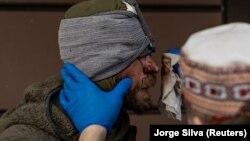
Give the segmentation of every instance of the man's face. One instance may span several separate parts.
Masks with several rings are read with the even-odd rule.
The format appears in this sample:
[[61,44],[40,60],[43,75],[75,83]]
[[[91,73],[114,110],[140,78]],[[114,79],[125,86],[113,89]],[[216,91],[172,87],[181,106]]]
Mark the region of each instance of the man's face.
[[151,98],[150,93],[149,95],[148,89],[154,86],[156,82],[156,75],[155,75],[159,70],[158,66],[157,65],[151,56],[152,55],[148,55],[142,58],[139,58],[132,63],[129,67],[120,73],[118,75],[118,79],[122,78],[126,76],[130,76],[133,81],[132,88],[131,88],[129,93],[125,96],[125,103],[128,108],[129,109],[135,112],[140,113],[144,112],[148,110],[152,107]]

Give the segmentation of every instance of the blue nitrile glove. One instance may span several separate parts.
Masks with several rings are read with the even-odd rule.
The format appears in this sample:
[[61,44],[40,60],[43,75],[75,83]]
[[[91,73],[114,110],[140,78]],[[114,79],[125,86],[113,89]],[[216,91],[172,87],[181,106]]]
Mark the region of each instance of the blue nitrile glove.
[[[166,51],[168,52],[166,53],[177,54],[175,55],[180,55],[180,49],[170,49]],[[174,65],[173,68],[173,72],[179,75],[180,75],[179,72],[179,64],[178,63]]]
[[71,119],[71,120],[80,133],[89,125],[94,124],[100,125],[106,128],[108,133],[110,131],[113,124],[118,117],[123,101],[123,96],[127,93],[131,86],[132,82],[131,78],[126,78],[120,81],[117,85],[112,91],[108,92],[103,91],[94,83],[79,70],[73,65],[68,63],[65,63],[61,71],[61,75],[64,81],[64,85],[62,90],[60,92],[60,103],[63,108]]

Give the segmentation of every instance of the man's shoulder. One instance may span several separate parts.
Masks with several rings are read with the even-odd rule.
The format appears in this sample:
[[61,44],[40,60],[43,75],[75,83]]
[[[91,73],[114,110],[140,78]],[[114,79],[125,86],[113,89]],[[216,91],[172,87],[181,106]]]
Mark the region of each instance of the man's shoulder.
[[41,130],[30,125],[19,124],[17,125],[13,125],[8,128],[5,130],[3,132],[0,136],[0,140],[3,141],[16,141],[20,140],[31,141],[39,140],[54,141],[56,140],[56,138]]
[[33,84],[29,85],[25,90],[24,92],[25,96],[25,102],[33,102],[44,101],[44,100],[48,95],[49,92],[58,87],[62,85],[62,80],[60,76],[61,75],[54,75],[43,81]]
[[25,92],[34,91],[44,89],[49,89],[62,84],[62,80],[60,76],[61,75],[54,75],[52,76],[51,76],[44,80],[37,83],[32,84],[28,86],[25,90]]

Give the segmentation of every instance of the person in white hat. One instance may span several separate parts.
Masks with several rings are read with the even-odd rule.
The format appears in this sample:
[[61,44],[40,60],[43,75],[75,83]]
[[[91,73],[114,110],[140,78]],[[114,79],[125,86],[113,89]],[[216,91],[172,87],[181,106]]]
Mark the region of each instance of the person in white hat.
[[250,57],[250,24],[246,23],[229,23],[231,24],[222,25],[201,31],[190,36],[190,37],[182,48],[180,60],[180,65],[183,78],[182,77],[183,83],[182,88],[185,101],[185,107],[187,111],[188,124],[243,124],[250,123]]

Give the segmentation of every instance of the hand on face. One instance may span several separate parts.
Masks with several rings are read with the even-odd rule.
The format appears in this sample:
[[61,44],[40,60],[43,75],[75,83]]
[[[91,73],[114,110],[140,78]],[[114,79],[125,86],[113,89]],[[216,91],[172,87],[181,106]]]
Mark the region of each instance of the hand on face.
[[103,92],[100,88],[95,85],[95,83],[90,80],[79,70],[75,66],[71,64],[66,63],[61,71],[61,75],[64,81],[64,86],[60,93],[60,103],[63,108],[71,119],[78,131],[81,132],[88,126],[94,124],[100,125],[104,127],[109,131],[116,120],[119,114],[122,104],[123,100],[123,96],[127,93],[130,87],[132,82],[130,78],[126,78],[122,80],[117,85],[112,91],[108,92]]

